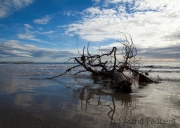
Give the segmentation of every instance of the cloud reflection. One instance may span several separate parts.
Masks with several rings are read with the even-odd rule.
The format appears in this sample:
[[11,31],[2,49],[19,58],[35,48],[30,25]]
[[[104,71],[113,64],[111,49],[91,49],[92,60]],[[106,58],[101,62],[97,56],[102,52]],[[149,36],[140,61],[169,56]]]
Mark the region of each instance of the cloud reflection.
[[31,102],[33,101],[33,97],[31,95],[25,94],[17,94],[14,101],[17,106],[28,107],[32,105]]

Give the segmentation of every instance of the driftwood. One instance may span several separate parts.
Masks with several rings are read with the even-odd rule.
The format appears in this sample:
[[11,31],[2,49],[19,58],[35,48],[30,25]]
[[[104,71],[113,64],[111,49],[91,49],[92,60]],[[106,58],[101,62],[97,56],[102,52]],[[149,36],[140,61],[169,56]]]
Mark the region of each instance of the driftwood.
[[[102,53],[95,55],[91,55],[89,51],[89,43],[88,43],[85,55],[85,47],[83,48],[83,52],[81,55],[78,49],[78,51],[80,55],[80,57],[74,57],[69,59],[69,61],[73,59],[78,64],[68,69],[63,73],[59,75],[49,78],[47,79],[53,79],[53,78],[61,76],[68,72],[69,72],[75,68],[80,66],[84,68],[84,70],[79,71],[74,74],[75,75],[76,75],[83,72],[91,72],[91,74],[97,76],[95,75],[106,77],[115,81],[117,86],[115,88],[124,92],[128,92],[128,93],[132,91],[131,86],[131,80],[134,79],[138,81],[139,82],[156,82],[145,76],[149,73],[147,72],[145,73],[138,70],[140,66],[140,60],[136,59],[137,51],[136,47],[134,45],[132,38],[129,34],[122,34],[124,35],[124,39],[122,39],[118,42],[122,44],[123,48],[122,53],[123,60],[121,61],[117,59],[117,47],[113,47],[108,53],[103,53],[100,49],[98,50]],[[129,72],[131,73],[133,77],[129,78],[128,76],[123,73],[125,72]],[[101,59],[106,57],[106,60]]]

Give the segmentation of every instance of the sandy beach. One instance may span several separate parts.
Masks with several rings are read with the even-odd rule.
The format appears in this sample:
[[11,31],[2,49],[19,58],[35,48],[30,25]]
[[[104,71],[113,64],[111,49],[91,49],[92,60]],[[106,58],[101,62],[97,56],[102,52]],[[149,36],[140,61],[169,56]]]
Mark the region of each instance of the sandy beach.
[[[7,66],[7,64],[2,64],[0,71],[1,76],[0,81],[0,128],[67,128],[75,127],[92,128],[118,128],[122,127],[129,128],[133,127],[140,128],[138,127],[172,128],[176,128],[180,127],[180,82],[177,80],[163,80],[158,84],[150,84],[138,86],[139,85],[133,85],[133,93],[127,94],[116,92],[110,86],[110,84],[101,80],[97,77],[93,78],[88,75],[81,75],[74,77],[71,75],[66,75],[53,80],[29,79],[33,77],[36,78],[40,76],[42,77],[46,77],[47,73],[51,73],[62,65],[49,65],[55,69],[47,69],[48,65],[42,66],[41,64],[39,67],[32,64],[17,65],[13,64]],[[35,74],[30,72],[28,67],[33,67],[34,65]],[[176,72],[176,76],[180,73]],[[6,68],[13,68],[8,70]],[[18,67],[14,68],[12,66]]]

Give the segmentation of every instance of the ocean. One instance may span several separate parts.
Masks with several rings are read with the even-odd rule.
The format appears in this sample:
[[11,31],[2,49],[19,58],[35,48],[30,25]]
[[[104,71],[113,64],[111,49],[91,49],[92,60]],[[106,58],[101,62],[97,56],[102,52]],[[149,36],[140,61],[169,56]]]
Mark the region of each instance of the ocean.
[[140,70],[145,72],[151,70],[149,78],[161,81],[157,84],[153,83],[137,85],[139,84],[133,84],[133,93],[127,94],[117,92],[111,88],[111,83],[106,80],[96,77],[91,76],[89,73],[85,73],[74,76],[73,74],[83,68],[79,67],[60,77],[51,80],[49,79],[45,79],[62,73],[75,64],[42,63],[20,64],[0,64],[0,128],[40,128],[38,127],[47,128],[53,127],[56,128],[69,127],[97,128],[104,127],[102,128],[135,127],[154,127],[159,128],[168,127],[176,128],[180,127],[180,62],[146,62],[141,65]]

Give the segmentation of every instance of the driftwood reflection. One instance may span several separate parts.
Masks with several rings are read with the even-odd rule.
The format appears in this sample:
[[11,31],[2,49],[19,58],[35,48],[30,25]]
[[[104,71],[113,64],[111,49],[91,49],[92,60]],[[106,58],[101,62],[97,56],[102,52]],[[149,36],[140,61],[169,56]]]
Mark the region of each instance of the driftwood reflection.
[[[81,105],[81,110],[86,112],[89,109],[87,108],[92,109],[92,106],[95,106],[103,108],[100,110],[104,111],[104,112],[111,121],[111,123],[122,124],[120,123],[125,123],[125,121],[129,120],[132,118],[133,110],[137,109],[136,108],[136,100],[135,98],[131,98],[131,95],[117,92],[113,91],[113,88],[109,88],[111,87],[108,85],[106,85],[110,83],[103,79],[101,80],[102,81],[98,80],[102,78],[96,77],[89,79],[89,83],[84,83],[82,79],[76,79],[74,80],[80,84],[83,84],[84,86],[75,90],[73,90],[74,92],[74,97],[80,99]],[[92,87],[96,85],[94,84],[98,84],[97,85],[96,87]],[[100,83],[97,82],[101,81],[100,82]],[[108,98],[108,99],[105,98],[109,97]]]

